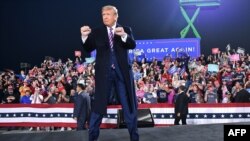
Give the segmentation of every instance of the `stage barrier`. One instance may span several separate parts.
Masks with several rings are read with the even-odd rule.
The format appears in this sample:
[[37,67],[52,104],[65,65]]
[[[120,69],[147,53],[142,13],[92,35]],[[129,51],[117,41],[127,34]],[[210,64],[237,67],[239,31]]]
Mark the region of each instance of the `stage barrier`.
[[[0,104],[0,126],[12,126],[37,127],[35,126],[44,127],[50,126],[59,127],[76,127],[76,121],[72,118],[73,114],[73,104],[29,104]],[[245,122],[250,122],[250,103],[233,103],[229,104],[189,104],[189,112],[187,120],[187,124],[209,124],[222,123]],[[168,104],[143,104],[139,105],[139,109],[150,109],[154,120],[155,126],[168,126],[173,125],[174,121],[174,105]],[[121,109],[121,106],[117,105],[109,106],[107,111],[108,113],[103,119],[101,127],[104,128],[117,128],[117,115],[118,109]]]

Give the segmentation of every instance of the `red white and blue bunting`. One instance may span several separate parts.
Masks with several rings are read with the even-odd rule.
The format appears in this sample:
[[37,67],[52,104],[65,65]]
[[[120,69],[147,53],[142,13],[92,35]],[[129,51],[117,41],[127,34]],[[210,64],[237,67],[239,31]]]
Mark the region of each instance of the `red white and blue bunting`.
[[[33,104],[29,105],[21,104],[4,104],[0,106],[0,126],[46,126],[69,127],[76,127],[76,121],[72,118],[73,114],[73,104],[56,104],[52,105],[44,104]],[[239,104],[234,103],[230,104],[189,104],[189,113],[187,117],[187,124],[209,124],[222,123],[245,122],[250,122],[250,103],[243,104],[245,103]],[[168,104],[141,104],[138,109],[150,109],[152,116],[154,120],[155,126],[164,126],[173,125],[174,121],[174,105]],[[103,119],[102,124],[102,128],[113,128],[117,127],[117,113],[121,106],[108,106],[108,113]]]

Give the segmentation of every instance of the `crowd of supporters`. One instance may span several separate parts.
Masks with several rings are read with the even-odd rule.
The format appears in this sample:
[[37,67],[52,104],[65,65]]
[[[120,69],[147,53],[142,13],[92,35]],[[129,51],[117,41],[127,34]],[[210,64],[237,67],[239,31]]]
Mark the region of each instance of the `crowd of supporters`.
[[[243,102],[250,102],[250,54],[240,54],[240,59],[237,61],[230,60],[230,56],[235,52],[220,52],[219,54],[206,56],[202,55],[198,58],[190,58],[187,54],[174,58],[167,56],[160,61],[153,59],[149,61],[145,58],[141,58],[135,57],[131,63],[134,74],[136,94],[137,95],[138,103],[174,103],[176,95],[176,89],[181,85],[186,85],[186,92],[189,97],[191,103],[220,103]],[[16,103],[30,104],[43,103],[53,104],[58,103],[73,103],[76,89],[77,83],[84,80],[86,87],[86,91],[94,99],[93,95],[95,91],[95,68],[95,62],[84,62],[79,56],[73,61],[69,59],[64,62],[61,59],[55,60],[51,58],[46,58],[40,66],[35,66],[26,72],[23,70],[18,74],[11,70],[5,70],[0,73],[0,100],[1,104]],[[119,104],[119,99],[117,99],[115,90],[114,89],[109,97],[109,104]],[[215,64],[219,66],[219,71],[208,71],[208,64]]]

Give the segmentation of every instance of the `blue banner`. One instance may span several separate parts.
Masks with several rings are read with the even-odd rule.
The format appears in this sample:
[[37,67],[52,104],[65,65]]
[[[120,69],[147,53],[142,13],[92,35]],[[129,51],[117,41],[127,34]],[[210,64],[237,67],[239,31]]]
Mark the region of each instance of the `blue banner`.
[[179,39],[181,38],[177,39],[165,39],[145,40],[137,40],[136,43],[136,49],[132,50],[129,51],[129,55],[130,59],[133,59],[134,57],[141,58],[147,58],[147,60],[150,60],[154,58],[161,60],[166,56],[170,56],[173,58],[179,57],[184,54],[191,56],[191,58],[196,58],[200,56],[200,39],[198,38],[185,38]]
[[[200,56],[200,39],[198,38],[180,38],[176,39],[164,39],[144,40],[136,40],[136,49],[132,50],[129,50],[129,56],[131,60],[132,60],[135,56],[139,62],[142,58],[146,58],[149,61],[156,57],[157,60],[161,60],[166,56],[170,56],[173,58],[189,55],[192,58],[196,58]],[[93,52],[91,56],[95,56],[95,52]]]

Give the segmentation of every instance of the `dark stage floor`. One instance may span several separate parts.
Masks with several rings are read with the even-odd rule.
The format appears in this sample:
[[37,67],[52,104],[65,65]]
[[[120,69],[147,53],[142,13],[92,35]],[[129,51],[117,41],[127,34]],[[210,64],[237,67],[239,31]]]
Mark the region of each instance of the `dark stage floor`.
[[[151,128],[139,128],[140,140],[143,141],[223,141],[223,124],[211,124],[209,125],[194,125],[178,126]],[[83,131],[77,132],[78,131],[52,132],[35,132],[15,130],[13,131],[1,131],[0,136],[0,141],[5,141],[3,140],[10,141],[88,141],[88,135],[87,131]],[[102,129],[99,141],[129,141],[129,138],[128,134],[127,129]],[[250,123],[232,123],[234,124],[245,125]]]

